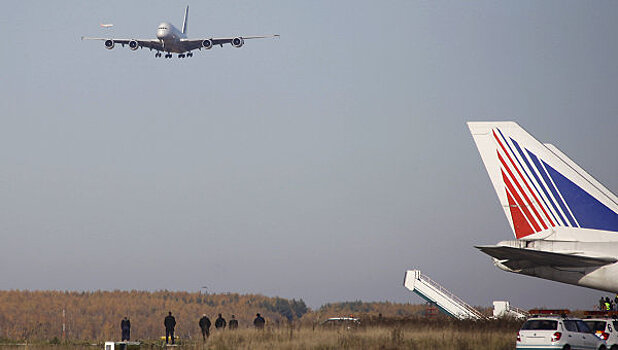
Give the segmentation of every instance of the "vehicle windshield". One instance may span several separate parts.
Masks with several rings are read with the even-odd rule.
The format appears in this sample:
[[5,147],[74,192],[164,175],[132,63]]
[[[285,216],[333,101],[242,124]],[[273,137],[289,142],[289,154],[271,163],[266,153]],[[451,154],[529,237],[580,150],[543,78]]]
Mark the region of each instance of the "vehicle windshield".
[[605,331],[606,323],[605,321],[595,321],[589,320],[591,321],[584,321],[584,322],[593,332],[597,332],[598,331],[603,332]]
[[526,321],[522,327],[522,330],[556,330],[558,322],[554,320],[540,320],[536,319],[538,320],[530,320]]

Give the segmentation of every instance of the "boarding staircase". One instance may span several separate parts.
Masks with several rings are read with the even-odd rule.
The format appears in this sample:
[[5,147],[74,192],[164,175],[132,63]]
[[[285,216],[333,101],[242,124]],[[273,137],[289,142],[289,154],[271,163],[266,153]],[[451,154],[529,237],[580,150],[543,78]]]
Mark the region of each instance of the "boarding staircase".
[[475,320],[488,319],[482,314],[477,310],[427,276],[422,274],[419,270],[408,270],[405,275],[404,286],[435,306],[444,313],[458,319],[471,319]]
[[494,318],[507,318],[524,319],[528,317],[529,313],[526,311],[510,305],[509,301],[494,301],[493,304],[494,309],[493,310],[493,314]]

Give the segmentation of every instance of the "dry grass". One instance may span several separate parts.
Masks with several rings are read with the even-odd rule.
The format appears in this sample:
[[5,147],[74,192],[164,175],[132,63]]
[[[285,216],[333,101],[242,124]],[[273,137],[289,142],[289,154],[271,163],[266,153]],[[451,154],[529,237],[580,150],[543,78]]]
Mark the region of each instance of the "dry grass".
[[247,329],[235,331],[215,332],[205,343],[201,342],[186,345],[183,347],[201,350],[256,349],[274,349],[295,350],[314,349],[318,350],[341,349],[378,349],[382,350],[393,349],[464,349],[487,350],[514,349],[516,330],[506,329],[486,329],[481,323],[479,329],[461,329],[449,325],[439,328],[396,326],[380,326],[360,328],[355,330],[337,329],[307,328],[301,329],[289,328],[269,329],[262,331]]
[[[311,350],[352,349],[382,350],[415,349],[500,350],[514,348],[516,334],[521,325],[521,321],[496,320],[490,321],[460,321],[443,318],[430,320],[417,318],[413,319],[402,318],[398,319],[391,319],[366,318],[364,324],[356,329],[336,328],[324,328],[312,323],[297,324],[293,326],[282,325],[278,327],[272,324],[262,331],[249,328],[234,330],[214,331],[205,343],[200,339],[181,339],[178,350],[278,349],[285,350]],[[26,346],[33,350],[57,350],[61,349],[78,350],[100,349],[103,345],[87,346],[77,343],[58,345],[39,343]],[[146,350],[162,349],[161,340],[143,342],[141,349]],[[4,343],[1,350],[25,349]]]

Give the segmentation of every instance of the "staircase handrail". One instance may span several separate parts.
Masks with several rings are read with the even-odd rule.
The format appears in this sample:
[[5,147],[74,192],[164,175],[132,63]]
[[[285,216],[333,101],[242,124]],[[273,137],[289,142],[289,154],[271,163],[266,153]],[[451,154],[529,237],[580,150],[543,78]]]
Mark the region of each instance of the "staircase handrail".
[[419,272],[418,276],[428,284],[437,289],[442,293],[459,304],[463,308],[470,313],[477,317],[481,319],[487,318],[481,313],[475,309],[453,293],[448,290],[427,276]]
[[516,307],[512,307],[511,305],[510,310],[511,310],[526,317],[530,316],[528,315],[530,314],[526,311],[522,309]]

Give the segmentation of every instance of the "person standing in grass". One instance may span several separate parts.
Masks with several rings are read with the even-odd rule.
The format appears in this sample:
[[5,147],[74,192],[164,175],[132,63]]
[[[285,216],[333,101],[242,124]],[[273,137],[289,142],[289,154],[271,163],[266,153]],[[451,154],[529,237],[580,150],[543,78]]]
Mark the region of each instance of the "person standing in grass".
[[131,328],[130,320],[125,316],[123,320],[121,322],[122,337],[122,341],[129,341],[130,339],[130,326]]
[[168,315],[168,316],[165,317],[164,321],[164,325],[166,329],[166,344],[169,344],[169,337],[171,336],[172,345],[174,345],[175,344],[174,331],[176,323],[175,319],[172,315],[172,314],[171,310]]
[[223,318],[221,312],[220,314],[219,312],[218,317],[215,322],[215,328],[224,330],[227,324],[226,320]]
[[261,313],[257,313],[253,323],[257,330],[258,329],[264,329],[265,323],[265,319],[259,314]]
[[210,319],[205,315],[207,314],[203,314],[203,316],[199,321],[199,326],[201,329],[204,341],[208,338],[210,333],[209,328],[210,330],[211,323]]
[[234,330],[238,328],[238,321],[239,320],[235,319],[235,315],[232,315],[228,325],[230,330]]

